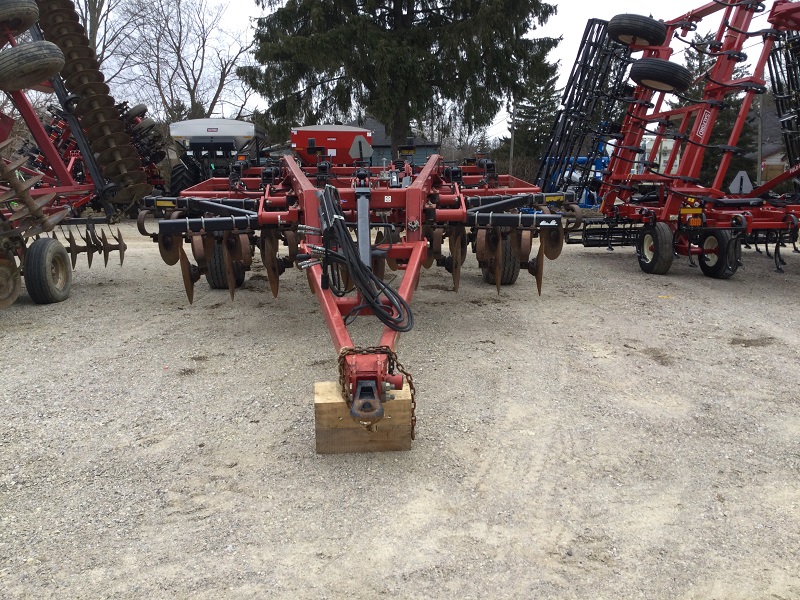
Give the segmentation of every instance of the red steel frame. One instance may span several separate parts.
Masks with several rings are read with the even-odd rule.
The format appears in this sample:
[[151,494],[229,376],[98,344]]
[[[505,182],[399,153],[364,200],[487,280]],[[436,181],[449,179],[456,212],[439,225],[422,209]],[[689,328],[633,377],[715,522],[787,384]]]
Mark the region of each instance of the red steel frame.
[[[319,212],[322,183],[332,185],[337,189],[345,221],[357,222],[355,169],[361,169],[368,174],[368,181],[359,183],[370,188],[370,222],[382,221],[396,226],[401,235],[399,240],[380,246],[403,274],[397,293],[410,305],[419,280],[421,268],[432,264],[430,232],[425,229],[432,223],[437,227],[464,226],[467,222],[466,195],[487,197],[538,194],[541,188],[511,176],[494,174],[490,177],[477,166],[461,166],[461,183],[446,181],[443,176],[443,159],[433,154],[421,168],[405,163],[400,169],[401,176],[413,178],[407,187],[389,187],[388,181],[381,178],[382,167],[329,165],[323,170],[318,166],[299,166],[292,156],[282,157],[279,179],[263,188],[261,184],[262,167],[243,166],[239,186],[233,187],[228,178],[212,178],[180,192],[183,198],[201,200],[249,199],[257,202],[257,226],[263,231],[297,231],[298,225],[310,229],[299,244],[299,253],[312,254],[312,247],[323,245]],[[306,268],[309,284],[315,295],[337,353],[356,347],[347,326],[346,317],[357,307],[362,307],[360,293],[338,296],[323,285],[323,268],[319,263]],[[345,353],[344,364],[345,385],[353,392],[360,381],[375,382],[379,391],[387,384],[395,389],[403,388],[403,374],[388,372],[389,358],[386,353]],[[394,351],[401,333],[384,325],[376,345]],[[359,314],[371,314],[368,308],[360,308]],[[163,243],[164,235],[153,239]],[[560,224],[562,215],[553,215]],[[564,194],[554,194],[561,202]],[[178,221],[185,219],[182,212]]]
[[[674,231],[689,224],[691,218],[702,212],[704,227],[730,228],[741,223],[748,234],[756,230],[789,230],[797,227],[800,205],[776,207],[768,205],[741,207],[714,206],[712,202],[697,202],[698,199],[736,199],[735,195],[726,194],[721,188],[731,160],[731,151],[725,151],[711,188],[693,183],[699,174],[708,143],[719,112],[718,103],[730,94],[744,91],[745,96],[727,143],[731,147],[736,146],[758,88],[765,85],[764,69],[775,40],[776,31],[765,31],[762,50],[749,76],[738,78],[733,77],[737,62],[730,57],[742,51],[745,41],[752,38],[750,30],[755,11],[744,2],[729,3],[711,2],[667,22],[667,40],[663,46],[633,46],[634,51],[641,50],[646,58],[668,59],[674,53],[669,44],[675,33],[686,36],[697,22],[722,11],[720,25],[714,38],[721,43],[700,102],[686,107],[668,109],[666,102],[668,94],[638,86],[622,125],[622,138],[612,157],[601,191],[602,199],[601,211],[607,215],[647,223],[658,221],[668,223]],[[647,125],[657,124],[656,139],[648,160],[654,161],[667,128],[667,121],[677,121],[679,134],[688,134],[688,140],[676,140],[665,167],[658,173],[646,169],[640,174],[631,174],[631,164],[638,161],[635,148],[640,147]],[[778,31],[797,30],[800,23],[800,3],[787,0],[775,0],[768,18],[771,28]],[[631,203],[632,185],[643,182],[663,184],[658,202]],[[703,250],[689,242],[688,237],[677,235],[675,250],[682,255],[701,254]],[[755,189],[749,197],[756,198],[794,175],[796,168]]]

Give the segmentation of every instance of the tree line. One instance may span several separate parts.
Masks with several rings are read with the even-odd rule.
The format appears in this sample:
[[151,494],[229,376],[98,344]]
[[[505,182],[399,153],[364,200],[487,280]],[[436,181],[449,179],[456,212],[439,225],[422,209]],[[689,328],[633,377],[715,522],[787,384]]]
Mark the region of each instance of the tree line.
[[[571,67],[547,61],[559,38],[536,37],[537,29],[555,13],[557,6],[536,0],[253,0],[266,14],[252,22],[241,20],[233,27],[229,6],[210,0],[76,0],[76,7],[116,99],[148,104],[151,116],[164,123],[203,117],[250,118],[266,129],[274,142],[285,140],[292,125],[360,121],[368,114],[385,124],[395,149],[412,133],[440,143],[444,159],[459,159],[478,149],[489,151],[502,163],[511,157],[511,136],[490,140],[485,131],[503,108],[513,129],[515,174],[531,178],[547,141],[562,91],[557,88],[559,69]],[[697,76],[708,68],[706,56],[690,47],[686,52],[686,64]],[[734,115],[738,107],[736,96],[731,97],[714,135],[725,136],[725,114]],[[754,125],[749,122],[739,143],[745,153],[754,149]],[[739,155],[733,168],[755,172],[753,162]],[[714,156],[707,156],[704,173],[713,173]]]

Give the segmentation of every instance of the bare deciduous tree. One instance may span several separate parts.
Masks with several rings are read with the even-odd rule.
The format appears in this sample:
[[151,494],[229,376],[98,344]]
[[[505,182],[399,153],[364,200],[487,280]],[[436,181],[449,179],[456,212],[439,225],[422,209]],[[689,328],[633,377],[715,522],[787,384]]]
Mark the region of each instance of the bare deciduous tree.
[[140,16],[135,10],[131,10],[129,0],[75,0],[76,10],[85,28],[90,45],[94,49],[107,81],[112,82],[116,79],[120,72],[126,68],[128,61],[127,55],[121,51],[122,44],[131,31],[134,23]]
[[[158,117],[170,122],[191,118],[201,118],[215,115],[239,117],[252,94],[239,82],[236,71],[251,50],[252,42],[243,41],[244,33],[232,34],[224,30],[220,24],[227,7],[223,5],[212,4],[209,0],[127,0],[125,12],[132,24],[119,48],[128,63],[117,79],[117,86],[124,88],[128,97],[147,103]],[[224,114],[226,106],[231,114]]]

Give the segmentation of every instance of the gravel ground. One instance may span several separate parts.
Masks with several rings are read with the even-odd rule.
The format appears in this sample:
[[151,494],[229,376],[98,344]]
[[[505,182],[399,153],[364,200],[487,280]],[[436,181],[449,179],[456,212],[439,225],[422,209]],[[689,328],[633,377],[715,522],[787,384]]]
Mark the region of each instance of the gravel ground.
[[[315,454],[312,381],[336,378],[335,356],[324,324],[302,273],[287,272],[273,300],[260,262],[234,301],[199,282],[193,306],[186,301],[178,268],[162,264],[157,247],[127,224],[122,228],[130,247],[123,266],[87,268],[81,256],[68,302],[37,307],[25,295],[0,314],[3,347],[0,400],[0,598],[615,598],[800,599],[800,348],[797,309],[800,257],[788,254],[787,273],[777,275],[768,259],[745,250],[745,268],[728,281],[708,280],[681,258],[666,277],[641,273],[632,251],[567,247],[559,260],[547,263],[542,298],[528,274],[497,295],[469,256],[458,295],[444,270],[424,271],[414,302],[416,329],[402,338],[398,357],[414,375],[418,392],[418,435],[411,452],[324,456]],[[365,318],[356,328],[360,344],[377,341]]]

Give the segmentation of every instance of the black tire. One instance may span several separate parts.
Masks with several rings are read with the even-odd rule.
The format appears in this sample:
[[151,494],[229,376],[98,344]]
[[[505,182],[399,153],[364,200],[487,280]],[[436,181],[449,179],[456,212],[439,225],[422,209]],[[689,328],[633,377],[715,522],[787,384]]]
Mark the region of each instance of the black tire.
[[69,255],[66,250],[58,240],[47,237],[36,239],[28,248],[25,253],[23,269],[25,284],[29,295],[37,304],[49,304],[64,301],[69,297],[72,279],[72,273]]
[[46,41],[35,41],[11,48],[7,48],[0,51],[0,90],[8,92],[29,88],[48,80],[58,73],[63,68],[65,61],[62,51],[53,43]]
[[[520,270],[520,264],[513,251],[510,237],[504,237],[501,242],[502,255],[501,258],[502,261],[500,283],[502,285],[513,285],[517,280]],[[487,284],[495,285],[494,269],[490,266],[481,268],[483,280]]]
[[132,123],[136,118],[143,118],[147,111],[147,106],[144,104],[139,104],[126,110],[122,117],[124,121]]
[[188,170],[184,164],[180,163],[174,166],[171,173],[170,182],[169,195],[173,197],[178,197],[182,191],[198,183],[194,175]]
[[[207,262],[208,270],[205,276],[209,286],[213,289],[228,289],[228,286],[225,274],[225,267],[223,257],[223,251],[220,243],[215,242],[212,255]],[[245,272],[244,267],[240,261],[234,261],[234,266],[235,284],[237,288],[243,284],[245,279]]]
[[666,274],[669,270],[674,259],[673,240],[673,234],[667,223],[659,222],[652,227],[647,227],[641,231],[636,246],[638,261],[641,269],[646,273],[659,275]]
[[641,45],[658,46],[663,44],[666,40],[667,26],[662,22],[649,17],[633,14],[619,14],[610,20],[608,26],[608,34],[613,40],[625,45]]
[[643,58],[633,63],[629,77],[639,85],[655,91],[673,92],[682,93],[689,89],[693,82],[693,75],[683,66],[666,60],[654,58]]
[[14,36],[18,35],[27,30],[36,23],[39,17],[38,7],[35,0],[3,0],[0,4],[0,25],[7,27]]
[[700,243],[704,253],[701,255],[699,263],[701,270],[706,276],[717,279],[729,279],[738,269],[741,252],[741,241],[738,237],[735,242],[731,243],[733,236],[729,230],[716,230],[705,234]]
[[156,122],[152,119],[148,117],[144,117],[140,122],[133,126],[132,131],[135,134],[141,137],[143,137],[155,128]]

